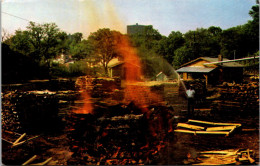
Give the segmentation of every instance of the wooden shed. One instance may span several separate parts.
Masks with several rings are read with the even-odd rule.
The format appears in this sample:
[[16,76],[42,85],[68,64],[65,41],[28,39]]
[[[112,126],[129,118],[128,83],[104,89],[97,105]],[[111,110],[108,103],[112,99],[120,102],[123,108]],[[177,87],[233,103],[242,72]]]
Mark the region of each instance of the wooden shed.
[[169,80],[168,76],[164,73],[163,72],[159,72],[156,76],[156,81],[168,81]]
[[243,79],[243,68],[244,66],[236,62],[220,63],[215,64],[211,64],[209,63],[216,62],[220,62],[230,60],[226,58],[222,58],[220,54],[218,58],[204,57],[200,57],[196,59],[182,65],[180,69],[176,70],[180,75],[181,79],[186,80],[200,79],[204,79],[205,80],[207,85],[209,84],[214,85],[224,82],[241,82]]
[[[120,77],[122,81],[123,80],[128,79],[134,80],[138,80],[142,79],[137,77],[140,77],[140,72],[138,75],[138,71],[139,73],[141,67],[135,64],[134,64],[127,62],[126,62],[119,58],[115,58],[110,61],[108,65],[108,71],[109,77]],[[127,71],[128,68],[128,72]],[[126,74],[128,73],[128,75]]]

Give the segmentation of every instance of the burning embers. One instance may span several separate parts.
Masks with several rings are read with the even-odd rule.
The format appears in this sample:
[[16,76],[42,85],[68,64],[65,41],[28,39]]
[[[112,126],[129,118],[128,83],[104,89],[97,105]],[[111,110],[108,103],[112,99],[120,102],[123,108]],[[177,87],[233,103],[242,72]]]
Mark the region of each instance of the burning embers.
[[[68,164],[87,164],[96,165],[113,164],[124,165],[132,164],[136,165],[143,164],[151,164],[159,157],[159,151],[165,147],[169,137],[173,133],[167,133],[170,127],[168,121],[169,123],[168,115],[172,110],[166,107],[160,107],[146,108],[151,111],[149,120],[145,114],[141,112],[143,111],[131,102],[128,106],[120,104],[115,106],[96,108],[93,115],[89,114],[86,115],[82,114],[75,115],[72,119],[74,124],[74,130],[71,130],[70,138],[71,142],[71,148],[74,154]],[[154,129],[152,132],[149,127],[152,123]],[[83,163],[78,163],[79,160]]]

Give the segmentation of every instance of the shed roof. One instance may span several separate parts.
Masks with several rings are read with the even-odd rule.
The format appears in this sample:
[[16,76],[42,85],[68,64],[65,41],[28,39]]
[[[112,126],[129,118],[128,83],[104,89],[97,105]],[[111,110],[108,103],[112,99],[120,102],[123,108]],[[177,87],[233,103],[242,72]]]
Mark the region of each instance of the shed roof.
[[108,63],[108,67],[111,68],[115,67],[116,66],[120,65],[124,63],[124,61],[121,61],[117,59],[119,58],[115,58],[113,59]]
[[184,72],[189,72],[204,73],[208,73],[214,70],[215,69],[217,68],[212,68],[198,67],[183,67],[179,69],[176,71],[181,73]]

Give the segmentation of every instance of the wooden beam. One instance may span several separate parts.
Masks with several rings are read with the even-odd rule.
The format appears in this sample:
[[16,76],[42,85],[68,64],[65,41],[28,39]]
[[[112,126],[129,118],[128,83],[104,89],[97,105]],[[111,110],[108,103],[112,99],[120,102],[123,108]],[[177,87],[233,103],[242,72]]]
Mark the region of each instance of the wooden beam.
[[229,133],[230,132],[216,131],[195,131],[195,134],[213,134],[220,135],[218,134],[223,135],[228,135]]
[[28,160],[21,165],[27,165],[32,162],[36,159],[37,155],[35,155]]
[[52,157],[49,158],[43,162],[35,164],[31,164],[34,165],[45,165],[52,160]]
[[26,134],[25,132],[23,135],[22,135],[14,142],[12,143],[14,144],[18,143]]
[[1,139],[11,144],[12,144],[14,143],[3,138]]
[[195,120],[189,119],[188,122],[200,123],[205,124],[214,125],[219,126],[217,125],[227,126],[231,126],[232,125],[237,126],[241,126],[241,124],[235,123],[218,123],[205,121]]
[[14,144],[14,142],[12,146],[14,147],[22,144],[36,138],[40,136],[36,136],[28,139]]
[[177,132],[188,133],[195,134],[195,131],[187,130],[178,129],[173,131]]
[[184,123],[179,123],[178,122],[177,127],[187,128],[190,129],[199,130],[203,130],[206,128],[204,127],[193,125],[188,124]]
[[223,135],[227,135],[230,133],[228,132],[214,131],[196,131],[186,130],[178,129],[173,131],[176,131],[174,132],[188,133],[196,135],[199,134],[213,134],[218,135],[219,134]]
[[209,127],[205,130],[208,131],[221,131],[230,130],[230,131],[236,128],[236,126],[221,126],[219,127]]

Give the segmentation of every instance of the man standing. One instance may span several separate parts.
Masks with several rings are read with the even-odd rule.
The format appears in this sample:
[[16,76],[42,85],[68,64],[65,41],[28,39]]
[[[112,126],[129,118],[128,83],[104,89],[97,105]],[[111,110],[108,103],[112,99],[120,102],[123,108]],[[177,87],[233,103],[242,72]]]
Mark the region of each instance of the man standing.
[[195,90],[194,90],[192,85],[189,86],[188,84],[187,88],[186,93],[188,100],[188,118],[190,117],[190,113],[192,113],[192,117],[194,113],[194,104]]

